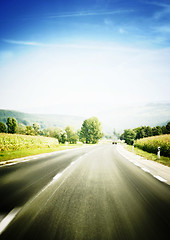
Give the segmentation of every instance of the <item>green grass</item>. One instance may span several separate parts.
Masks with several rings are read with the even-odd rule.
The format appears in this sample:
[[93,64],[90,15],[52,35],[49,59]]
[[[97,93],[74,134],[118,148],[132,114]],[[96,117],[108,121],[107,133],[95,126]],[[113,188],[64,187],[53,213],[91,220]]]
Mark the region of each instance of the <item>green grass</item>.
[[134,147],[134,152],[132,149],[133,147],[129,145],[125,145],[127,146],[125,148],[130,151],[136,153],[136,154],[145,158],[149,160],[155,161],[170,167],[170,158],[168,157],[160,156],[160,157],[159,161],[157,158],[157,154],[149,153],[136,147]]
[[69,145],[62,144],[58,144],[57,140],[58,139],[39,136],[29,136],[17,134],[10,134],[0,133],[0,161],[4,161],[13,159],[18,158],[34,155],[43,153],[47,153],[57,151],[75,148],[80,147],[84,144],[78,143],[80,144],[67,144]]

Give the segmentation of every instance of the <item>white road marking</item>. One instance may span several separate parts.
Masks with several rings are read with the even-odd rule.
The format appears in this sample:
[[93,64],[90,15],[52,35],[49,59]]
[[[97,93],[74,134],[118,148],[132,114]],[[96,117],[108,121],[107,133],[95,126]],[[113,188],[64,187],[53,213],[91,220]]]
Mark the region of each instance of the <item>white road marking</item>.
[[58,179],[62,176],[63,172],[60,172],[62,173],[58,173],[55,177],[54,175],[53,180],[57,180]]
[[[165,179],[160,176],[154,175],[151,171],[146,168],[141,166],[139,163],[135,162],[128,157],[123,153],[120,151],[124,149],[119,150],[121,149],[117,147],[117,152],[118,150],[119,154],[126,158],[126,159],[138,167],[139,167],[144,171],[151,174],[151,175],[160,181],[166,183],[169,181]],[[140,157],[140,159],[145,159],[142,157]]]
[[141,168],[142,170],[148,173],[151,173],[149,172],[151,171],[146,168]]
[[20,208],[15,208],[10,212],[9,213],[0,223],[0,234],[4,231],[9,224],[14,218],[20,210]]
[[167,180],[159,176],[153,175],[155,178],[162,182],[167,182]]
[[133,164],[139,167],[140,167],[140,164],[136,162],[133,162]]

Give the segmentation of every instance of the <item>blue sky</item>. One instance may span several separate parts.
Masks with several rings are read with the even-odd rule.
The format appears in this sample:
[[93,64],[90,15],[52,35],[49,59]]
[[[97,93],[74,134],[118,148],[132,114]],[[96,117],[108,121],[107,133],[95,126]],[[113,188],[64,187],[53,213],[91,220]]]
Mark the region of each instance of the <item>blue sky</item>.
[[83,41],[108,41],[147,47],[164,47],[168,46],[170,39],[170,2],[166,0],[160,1],[126,0],[110,0],[72,1],[74,0],[52,1],[15,0],[1,1],[0,16],[1,28],[0,26],[1,49],[10,49],[15,47],[13,46],[8,46],[13,43],[20,45],[23,41],[23,45],[29,43],[42,43],[46,44],[69,43],[75,42],[79,43]]
[[142,105],[150,103],[170,103],[170,72],[169,68],[170,58],[170,0],[164,0],[160,1],[154,0],[78,0],[6,0],[0,2],[0,74],[1,78],[0,101],[0,108],[14,109],[32,112],[40,112],[82,115],[92,115],[100,113],[104,109],[114,109],[120,106],[137,104]]

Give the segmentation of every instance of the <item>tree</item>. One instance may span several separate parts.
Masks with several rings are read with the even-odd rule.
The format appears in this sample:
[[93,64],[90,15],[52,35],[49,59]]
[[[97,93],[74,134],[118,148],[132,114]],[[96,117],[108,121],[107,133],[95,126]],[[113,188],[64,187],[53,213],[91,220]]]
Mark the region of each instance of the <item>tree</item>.
[[6,126],[7,124],[7,131],[8,133],[12,133],[12,120],[9,116],[7,119]]
[[6,125],[2,122],[0,122],[0,133],[6,133],[7,129],[6,130]]
[[123,137],[126,143],[130,145],[132,145],[134,142],[134,138],[135,140],[136,135],[135,131],[131,129],[126,129],[125,131],[124,129]]
[[70,142],[71,137],[75,135],[75,132],[73,127],[69,126],[68,125],[65,129],[67,136],[67,141]]
[[57,138],[59,143],[63,143],[64,144],[67,140],[67,136],[66,132],[62,129],[58,128],[49,128],[50,132],[49,130],[49,136],[52,137]]
[[7,124],[7,132],[10,133],[16,133],[17,129],[17,120],[14,118],[11,119],[9,116],[7,119],[6,126]]
[[153,136],[160,135],[162,134],[162,130],[160,126],[157,126],[152,128]]
[[35,135],[38,135],[39,133],[40,125],[37,123],[33,123],[33,128],[35,132]]
[[17,129],[17,120],[14,118],[12,118],[12,132],[13,134],[16,133]]
[[74,130],[74,128],[70,126],[67,126],[65,129],[65,131],[67,135],[67,141],[71,144],[76,144],[79,138],[79,137]]
[[82,141],[82,138],[83,140],[84,138],[86,143],[90,143],[94,144],[98,142],[98,140],[102,138],[103,136],[101,122],[96,118],[98,117],[93,117],[91,118],[90,118],[84,121],[81,128],[80,135]]
[[166,126],[162,126],[162,134],[167,134],[168,132]]
[[136,133],[135,139],[139,139],[144,137],[145,136],[145,132],[143,127],[139,127],[132,130]]
[[152,130],[153,129],[149,126],[147,126],[145,131],[146,135],[146,137],[149,137],[153,135]]
[[20,123],[17,128],[17,131],[15,131],[19,134],[26,134],[26,126],[24,124]]
[[79,136],[76,134],[74,134],[74,135],[70,137],[70,141],[68,141],[72,144],[77,144],[78,139],[79,141]]
[[33,135],[34,137],[35,133],[35,132],[33,128],[31,127],[33,126],[26,126],[26,135]]
[[167,132],[167,134],[170,134],[170,122],[168,122],[166,126]]

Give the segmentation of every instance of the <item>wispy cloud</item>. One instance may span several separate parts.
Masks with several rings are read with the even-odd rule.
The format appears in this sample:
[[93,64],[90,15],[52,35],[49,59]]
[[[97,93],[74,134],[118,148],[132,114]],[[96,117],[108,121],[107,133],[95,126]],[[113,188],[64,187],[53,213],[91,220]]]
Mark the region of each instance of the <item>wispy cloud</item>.
[[154,30],[155,32],[164,33],[166,34],[167,32],[169,35],[170,31],[170,25],[165,25],[163,26],[158,26],[154,28]]
[[4,42],[12,44],[20,45],[35,46],[44,46],[44,44],[42,43],[36,42],[24,41],[20,41],[7,39],[3,39],[3,43]]
[[158,11],[156,13],[155,11],[153,18],[157,20],[158,20],[168,15],[169,13],[170,15],[170,4],[168,4],[157,2],[146,2],[148,1],[144,2],[147,4],[154,5],[162,8]]
[[[3,39],[2,41],[10,44],[20,45],[34,47],[52,48],[68,48],[77,49],[102,50],[109,50],[127,52],[135,52],[138,50],[136,49],[124,47],[118,44],[114,43],[109,43],[109,45],[104,44],[106,43],[97,42],[93,42],[82,44],[56,44],[37,42],[23,41],[7,39]],[[124,31],[122,28],[121,30]],[[120,29],[118,30],[120,31]]]
[[130,13],[134,11],[135,10],[130,9],[128,10],[122,10],[106,11],[99,11],[91,12],[93,11],[83,12],[78,12],[70,13],[58,14],[48,17],[51,18],[60,18],[75,17],[93,16],[108,15],[120,14],[125,13]]

